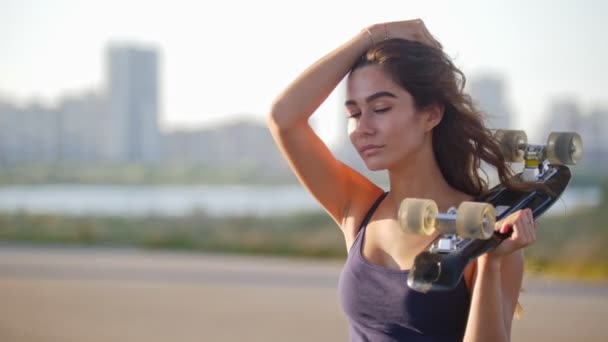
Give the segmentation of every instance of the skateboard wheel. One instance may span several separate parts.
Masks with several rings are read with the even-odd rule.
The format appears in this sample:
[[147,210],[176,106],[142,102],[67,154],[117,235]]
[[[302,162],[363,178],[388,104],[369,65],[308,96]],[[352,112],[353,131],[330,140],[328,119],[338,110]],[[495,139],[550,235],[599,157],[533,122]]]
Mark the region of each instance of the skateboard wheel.
[[463,202],[459,205],[456,217],[456,226],[457,234],[464,238],[483,239],[487,239],[491,237],[495,228],[496,217],[494,208],[491,204],[482,202]]
[[576,165],[582,158],[582,150],[583,152],[582,140],[579,134],[574,132],[551,132],[547,140],[546,153],[549,163],[555,165]]
[[401,202],[398,213],[399,222],[402,229],[406,232],[408,232],[425,235],[430,235],[434,233],[435,229],[435,218],[438,213],[438,208],[435,201],[428,199],[406,198]]
[[504,157],[506,162],[524,162],[524,151],[520,146],[527,144],[527,136],[525,132],[521,130],[500,130],[500,129],[495,132],[494,137],[498,142],[501,148]]

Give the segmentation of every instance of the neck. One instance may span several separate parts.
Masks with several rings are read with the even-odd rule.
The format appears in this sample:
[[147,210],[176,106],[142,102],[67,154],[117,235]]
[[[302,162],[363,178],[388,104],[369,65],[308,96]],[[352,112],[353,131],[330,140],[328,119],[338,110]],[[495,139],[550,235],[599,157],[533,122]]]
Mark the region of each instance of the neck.
[[389,196],[392,203],[398,207],[401,201],[405,198],[422,198],[435,200],[441,212],[446,211],[449,207],[471,198],[466,194],[462,193],[449,185],[443,175],[435,158],[431,146],[431,151],[420,153],[413,159],[403,163],[397,167],[389,170],[390,191]]

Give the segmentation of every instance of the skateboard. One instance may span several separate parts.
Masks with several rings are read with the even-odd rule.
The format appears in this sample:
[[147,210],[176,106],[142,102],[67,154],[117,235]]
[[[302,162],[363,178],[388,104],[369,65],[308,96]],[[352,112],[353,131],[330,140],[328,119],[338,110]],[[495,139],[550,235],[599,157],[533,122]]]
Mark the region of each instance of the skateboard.
[[539,217],[557,201],[567,186],[571,178],[571,171],[567,165],[576,165],[582,158],[582,139],[576,132],[551,132],[545,144],[528,144],[526,132],[518,130],[497,130],[494,134],[495,139],[499,142],[506,161],[512,163],[524,163],[524,169],[513,176],[525,181],[545,184],[544,188],[527,191],[517,191],[508,189],[499,183],[474,201],[461,203],[457,208],[451,208],[445,213],[439,213],[436,203],[429,199],[407,198],[401,202],[398,214],[400,227],[406,231],[425,235],[440,234],[415,259],[407,280],[408,286],[417,292],[439,291],[452,289],[459,283],[467,265],[481,255],[493,249],[511,234],[503,234],[495,231],[495,222],[518,210],[530,207],[535,218]]

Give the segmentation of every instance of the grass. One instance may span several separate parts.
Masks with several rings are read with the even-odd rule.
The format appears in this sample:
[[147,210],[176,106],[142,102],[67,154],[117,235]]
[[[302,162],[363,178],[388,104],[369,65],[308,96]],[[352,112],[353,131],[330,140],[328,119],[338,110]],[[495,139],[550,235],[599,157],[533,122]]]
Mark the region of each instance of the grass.
[[[344,241],[334,222],[324,213],[308,213],[279,217],[260,217],[254,216],[232,217],[213,217],[201,212],[183,217],[148,216],[144,217],[80,217],[49,215],[34,215],[23,213],[0,214],[0,241],[46,244],[112,246],[127,246],[154,249],[171,249],[212,252],[334,259],[344,259],[346,254]],[[605,200],[600,208],[570,214],[564,217],[541,218],[536,243],[526,249],[527,272],[555,277],[594,280],[608,280],[608,253],[604,247],[608,241],[608,231],[603,227],[608,215]]]
[[152,216],[135,218],[121,217],[79,217],[48,215],[33,215],[25,213],[0,215],[0,240],[33,242],[47,244],[119,245],[159,249],[180,249],[231,252],[235,253],[332,258],[340,258],[346,254],[341,234],[331,219],[324,214],[302,214],[291,216],[266,218],[253,216],[218,218],[199,213],[184,217],[170,217]]
[[569,213],[565,216],[541,217],[539,221],[540,225],[536,232],[537,242],[525,250],[528,262],[528,269],[532,272],[542,273],[561,278],[579,278],[601,280],[608,279],[608,251],[605,247],[608,243],[608,180],[604,179],[600,184],[602,196],[598,207]]
[[0,186],[22,184],[27,185],[50,184],[111,184],[144,185],[179,185],[202,184],[276,184],[295,183],[297,179],[289,173],[269,175],[261,169],[252,165],[241,165],[241,167],[223,168],[210,164],[187,162],[170,162],[154,164],[130,163],[121,164],[99,163],[65,163],[52,164],[46,163],[35,163],[15,165],[3,165],[0,169]]
[[[152,216],[142,217],[83,217],[48,215],[35,215],[22,212],[12,213],[0,213],[0,240],[8,242],[23,242],[43,244],[60,244],[110,246],[128,246],[155,249],[176,249],[198,251],[272,255],[295,257],[343,259],[346,255],[343,237],[333,221],[325,213],[303,213],[289,216],[269,217],[248,216],[238,217],[214,217],[201,212],[181,217]],[[593,209],[569,213],[565,216],[541,217],[536,243],[526,249],[527,272],[548,275],[553,277],[600,280],[608,280],[608,230],[606,226],[608,219],[608,179],[600,185],[603,197],[599,206]]]

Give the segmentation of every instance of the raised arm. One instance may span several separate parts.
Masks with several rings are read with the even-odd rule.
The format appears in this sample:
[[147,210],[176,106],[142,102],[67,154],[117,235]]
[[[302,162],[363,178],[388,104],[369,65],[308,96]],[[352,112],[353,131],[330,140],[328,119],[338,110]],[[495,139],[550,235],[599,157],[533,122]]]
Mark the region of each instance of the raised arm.
[[336,159],[308,124],[308,120],[346,75],[360,56],[376,42],[386,38],[400,38],[416,40],[429,39],[430,35],[420,20],[407,21],[379,24],[368,27],[309,67],[280,93],[272,105],[268,119],[268,125],[277,144],[300,181],[328,212],[339,225],[344,227],[344,222],[352,203],[360,198],[375,198],[381,190],[364,177]]
[[299,180],[341,227],[354,191],[360,188],[371,188],[371,184],[353,170],[336,159],[322,141],[314,132],[308,123],[308,119],[327,98],[340,81],[344,78],[353,64],[371,45],[371,40],[367,33],[363,31],[310,66],[285,89],[274,101],[268,119],[268,124],[275,141]]

